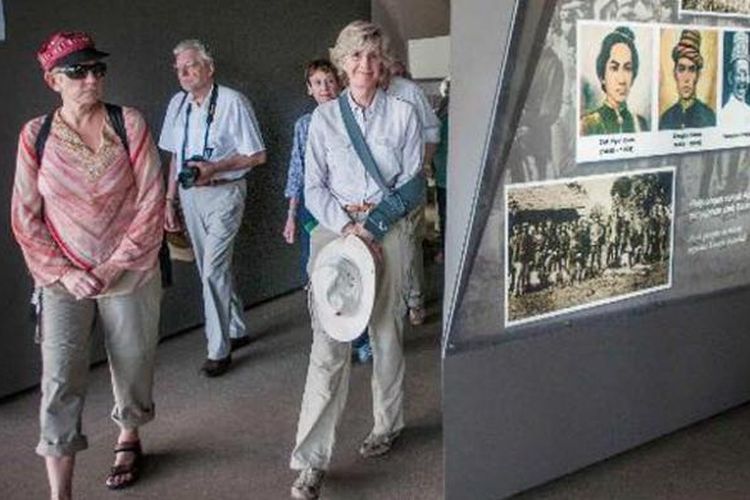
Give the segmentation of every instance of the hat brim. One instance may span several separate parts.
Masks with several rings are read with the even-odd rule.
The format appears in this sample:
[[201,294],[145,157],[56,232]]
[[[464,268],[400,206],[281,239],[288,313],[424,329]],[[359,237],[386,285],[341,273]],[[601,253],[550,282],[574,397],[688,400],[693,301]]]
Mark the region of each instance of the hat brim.
[[[376,261],[367,245],[355,235],[348,236],[334,240],[323,248],[316,258],[311,275],[312,306],[318,322],[327,335],[333,339],[342,342],[350,342],[358,337],[368,326],[374,305],[376,293],[376,278],[377,272]],[[360,300],[355,310],[346,315],[342,315],[333,310],[324,298],[325,292],[324,287],[320,286],[321,281],[320,276],[323,268],[343,255],[351,261],[356,263],[360,273],[361,283],[361,293]]]
[[55,61],[53,68],[70,66],[88,61],[97,61],[106,57],[109,56],[109,53],[99,51],[93,48],[87,48],[74,52]]

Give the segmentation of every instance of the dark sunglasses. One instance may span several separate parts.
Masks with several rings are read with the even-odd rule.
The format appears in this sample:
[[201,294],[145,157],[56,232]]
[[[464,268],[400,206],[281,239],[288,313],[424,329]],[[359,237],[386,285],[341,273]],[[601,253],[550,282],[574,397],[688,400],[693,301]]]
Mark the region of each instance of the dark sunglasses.
[[97,63],[85,64],[76,64],[60,68],[54,72],[65,74],[68,78],[75,80],[80,80],[85,78],[89,72],[97,79],[104,77],[107,71],[107,65],[103,62],[95,62]]

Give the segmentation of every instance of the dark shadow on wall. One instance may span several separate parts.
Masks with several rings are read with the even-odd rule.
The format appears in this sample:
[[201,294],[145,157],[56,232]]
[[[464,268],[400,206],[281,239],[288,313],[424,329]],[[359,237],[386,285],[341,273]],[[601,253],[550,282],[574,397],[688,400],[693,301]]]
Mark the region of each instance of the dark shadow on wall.
[[[144,113],[154,135],[158,136],[168,100],[178,88],[172,69],[171,48],[183,38],[201,38],[209,44],[217,60],[217,80],[248,95],[259,119],[268,154],[268,164],[249,173],[245,223],[236,243],[235,262],[239,289],[247,307],[301,286],[297,247],[284,244],[281,235],[286,210],[283,194],[294,120],[313,106],[305,93],[302,72],[306,60],[326,55],[339,30],[352,19],[369,18],[371,2],[342,0],[268,2],[260,0],[226,0],[219,4],[192,0],[156,2],[145,0],[85,0],[69,2],[5,0],[6,42],[0,42],[0,60],[5,78],[0,79],[0,95],[4,96],[0,126],[0,155],[6,164],[0,175],[0,192],[6,202],[0,204],[0,219],[8,221],[18,132],[26,121],[49,111],[57,105],[56,96],[44,86],[34,55],[40,43],[48,34],[62,29],[90,31],[100,48],[111,53],[106,84],[106,100],[136,107]],[[28,306],[32,283],[6,221],[6,231],[0,231],[0,248],[4,256],[0,265],[0,306],[4,312],[0,327],[3,348],[0,352],[0,395],[6,395],[26,388],[38,382],[40,366]],[[169,333],[199,324],[202,320],[197,274],[192,265],[178,264],[175,269],[175,285],[164,294],[163,331]]]

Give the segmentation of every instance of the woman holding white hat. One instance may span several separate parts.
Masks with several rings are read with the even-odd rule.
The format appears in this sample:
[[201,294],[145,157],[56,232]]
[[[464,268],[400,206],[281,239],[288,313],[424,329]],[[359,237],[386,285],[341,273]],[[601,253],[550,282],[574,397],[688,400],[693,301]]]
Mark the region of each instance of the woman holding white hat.
[[[373,428],[358,450],[363,457],[378,456],[388,452],[404,425],[403,400],[404,359],[402,347],[403,320],[406,310],[401,291],[401,261],[404,238],[403,218],[422,202],[425,182],[420,173],[423,147],[418,116],[410,104],[389,96],[381,89],[391,58],[387,39],[378,26],[366,21],[356,21],[344,27],[329,55],[349,87],[338,99],[321,105],[313,113],[306,150],[305,193],[306,206],[319,222],[311,237],[311,307],[313,341],[295,448],[292,453],[290,467],[301,472],[291,488],[293,498],[310,499],[318,498],[323,477],[329,465],[337,426],[346,401],[350,368],[350,343],[339,340],[359,333],[360,315],[370,312],[368,307],[348,307],[353,321],[324,321],[328,314],[321,314],[320,298],[331,296],[328,285],[346,283],[367,269],[366,265],[352,271],[346,266],[330,266],[330,259],[318,259],[324,247],[332,242],[341,247],[341,236],[355,235],[367,244],[378,263],[377,292],[367,323],[373,351]],[[341,278],[332,277],[331,272],[347,273]],[[326,270],[316,273],[316,266],[324,266]],[[324,278],[316,281],[316,274]]]

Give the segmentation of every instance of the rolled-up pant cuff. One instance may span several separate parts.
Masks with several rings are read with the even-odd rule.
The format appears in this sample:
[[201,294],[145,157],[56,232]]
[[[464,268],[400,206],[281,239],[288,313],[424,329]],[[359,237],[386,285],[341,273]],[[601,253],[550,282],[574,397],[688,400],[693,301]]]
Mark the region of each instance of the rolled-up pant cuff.
[[111,416],[112,420],[122,429],[126,429],[131,430],[142,426],[151,421],[155,418],[155,408],[153,404],[150,409],[142,409],[136,412],[126,410],[124,411],[118,411],[117,408],[113,409]]
[[70,456],[74,455],[78,452],[88,448],[88,442],[86,436],[79,435],[72,439],[71,441],[59,443],[47,442],[41,439],[35,450],[38,455],[45,456],[61,457],[62,456]]

